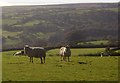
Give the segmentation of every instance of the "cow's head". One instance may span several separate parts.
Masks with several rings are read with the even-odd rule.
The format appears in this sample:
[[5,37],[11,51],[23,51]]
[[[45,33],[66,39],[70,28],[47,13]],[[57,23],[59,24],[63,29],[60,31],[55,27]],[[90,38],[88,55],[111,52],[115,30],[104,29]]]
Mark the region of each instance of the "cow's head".
[[24,53],[25,55],[28,54],[29,48],[30,50],[29,45],[25,45],[24,49]]
[[70,48],[70,46],[68,45],[66,45],[66,48]]

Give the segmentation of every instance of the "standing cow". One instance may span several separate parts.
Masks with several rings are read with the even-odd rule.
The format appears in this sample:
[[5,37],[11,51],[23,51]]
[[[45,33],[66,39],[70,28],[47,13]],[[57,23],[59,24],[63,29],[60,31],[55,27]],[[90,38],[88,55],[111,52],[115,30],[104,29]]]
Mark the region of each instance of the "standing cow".
[[34,63],[33,62],[33,57],[38,58],[42,59],[41,60],[41,64],[43,64],[43,60],[45,64],[45,62],[46,52],[44,48],[42,47],[29,47],[27,44],[24,48],[24,52],[29,58],[30,56],[30,62]]
[[69,45],[65,46],[67,47],[61,47],[59,53],[59,54],[61,57],[61,62],[62,60],[66,61],[66,57],[68,57],[68,62],[69,60],[70,55],[71,57],[71,51]]

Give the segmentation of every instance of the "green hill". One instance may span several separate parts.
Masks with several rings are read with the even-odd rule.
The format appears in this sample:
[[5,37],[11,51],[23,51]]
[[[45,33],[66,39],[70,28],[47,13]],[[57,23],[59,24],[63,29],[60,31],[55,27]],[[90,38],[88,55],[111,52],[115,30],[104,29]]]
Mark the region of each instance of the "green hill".
[[3,49],[12,48],[19,48],[24,46],[24,44],[29,44],[32,46],[57,46],[67,44],[71,44],[73,45],[82,41],[101,40],[112,40],[117,41],[118,21],[118,12],[117,3],[109,3],[95,4],[86,3],[82,4],[73,4],[55,5],[35,6],[14,6],[2,7],[3,19],[2,18],[3,26],[3,39],[2,37],[3,43]]

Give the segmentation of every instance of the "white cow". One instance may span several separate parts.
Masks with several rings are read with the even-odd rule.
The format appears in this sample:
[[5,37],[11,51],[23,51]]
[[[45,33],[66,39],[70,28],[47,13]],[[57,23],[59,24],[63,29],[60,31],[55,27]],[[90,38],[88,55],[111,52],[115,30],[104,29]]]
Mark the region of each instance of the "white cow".
[[66,61],[66,57],[68,57],[68,62],[69,60],[70,55],[71,57],[71,51],[69,46],[68,45],[65,47],[61,47],[59,53],[59,54],[61,57],[61,62],[62,60]]
[[14,52],[14,56],[17,56],[25,54],[24,53],[24,51],[19,51],[15,53]]

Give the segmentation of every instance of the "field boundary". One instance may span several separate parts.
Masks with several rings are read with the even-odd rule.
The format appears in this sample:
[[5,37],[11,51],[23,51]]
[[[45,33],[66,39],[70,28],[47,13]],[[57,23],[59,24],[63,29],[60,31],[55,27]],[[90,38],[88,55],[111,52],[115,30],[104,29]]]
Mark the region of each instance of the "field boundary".
[[[75,49],[79,48],[77,49],[82,48],[106,48],[107,46],[96,46],[98,47],[94,46],[92,46],[88,47],[90,46],[86,47],[88,46],[82,47],[83,46],[79,47],[69,47],[71,48],[75,48]],[[11,48],[9,49],[2,49],[2,51],[6,51],[19,50],[23,50],[25,48]],[[58,47],[45,47],[46,50],[48,50],[60,48],[60,46]],[[113,46],[109,46],[111,48],[117,48],[119,47]]]

